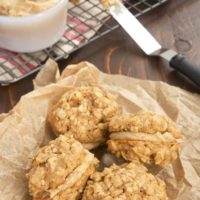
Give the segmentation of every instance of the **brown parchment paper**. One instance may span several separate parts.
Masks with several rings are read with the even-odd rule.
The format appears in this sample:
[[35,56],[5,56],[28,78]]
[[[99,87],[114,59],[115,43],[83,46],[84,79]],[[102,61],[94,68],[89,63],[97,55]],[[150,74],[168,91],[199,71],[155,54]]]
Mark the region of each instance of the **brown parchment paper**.
[[170,200],[178,199],[179,200],[200,200],[200,95],[190,93],[176,87],[171,86],[161,82],[157,82],[135,79],[120,75],[111,75],[100,72],[94,65],[86,62],[82,62],[76,65],[71,65],[66,68],[60,78],[57,68],[57,64],[50,59],[46,64],[45,68],[42,70],[34,81],[35,90],[23,96],[15,107],[9,113],[0,115],[0,200],[28,200],[27,181],[24,175],[30,167],[31,160],[38,148],[52,138],[51,132],[46,122],[46,118],[49,106],[55,102],[63,93],[73,87],[81,85],[99,85],[112,93],[116,96],[118,102],[122,107],[124,111],[131,112],[135,112],[141,109],[149,110],[159,113],[166,114],[172,119],[177,122],[178,127],[181,129],[185,137],[185,142],[179,157],[173,164],[168,166],[158,174],[167,184],[168,195]]

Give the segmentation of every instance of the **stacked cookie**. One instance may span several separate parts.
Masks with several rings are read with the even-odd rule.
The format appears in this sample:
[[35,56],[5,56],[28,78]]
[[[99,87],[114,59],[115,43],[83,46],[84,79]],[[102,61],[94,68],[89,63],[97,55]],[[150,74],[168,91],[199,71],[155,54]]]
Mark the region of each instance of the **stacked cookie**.
[[114,117],[109,124],[110,138],[107,143],[108,143],[108,149],[114,154],[119,157],[123,157],[126,161],[138,161],[147,164],[154,164],[159,165],[163,167],[170,163],[177,158],[177,154],[180,147],[179,141],[181,138],[181,133],[177,129],[175,124],[172,120],[165,116],[160,115],[150,112],[146,112],[142,111],[135,114],[122,114]]
[[34,200],[64,200],[66,199],[71,200],[78,199],[80,195],[83,190],[89,176],[94,172],[96,167],[98,163],[97,159],[88,151],[84,149],[80,143],[76,141],[73,137],[69,136],[61,136],[56,139],[52,141],[46,146],[40,149],[32,163],[32,167],[27,176],[29,180],[29,190]]
[[135,199],[140,200],[167,200],[166,190],[164,182],[150,174],[144,166],[136,164],[132,162],[133,163],[124,164],[120,166],[113,165],[109,168],[107,168],[102,172],[96,172],[92,174],[88,182],[83,195],[83,200],[124,200],[131,200]]
[[[73,200],[78,199],[89,200],[109,200],[113,199],[122,200],[142,199],[153,200],[167,200],[166,187],[163,181],[148,173],[144,164],[154,164],[163,167],[170,163],[177,158],[178,151],[180,147],[179,140],[181,136],[180,132],[176,129],[175,123],[171,121],[168,117],[149,112],[139,112],[135,114],[126,113],[122,113],[119,106],[112,95],[100,87],[92,86],[82,86],[70,90],[62,96],[50,110],[48,116],[48,121],[58,138],[52,141],[46,146],[40,149],[32,163],[32,167],[27,175],[29,182],[29,190],[34,200]],[[119,158],[123,158],[127,163],[119,166],[113,165],[109,168],[105,168],[102,173],[97,171],[98,161],[88,150],[107,143],[110,151]]]
[[87,148],[90,149],[94,148],[103,143],[105,143],[107,136],[108,123],[111,119],[111,118],[120,113],[119,105],[115,101],[114,97],[106,91],[98,87],[82,86],[83,87],[78,87],[69,91],[61,97],[61,98],[57,103],[51,110],[48,116],[48,120],[55,134],[58,135],[62,134],[67,135],[71,134]]

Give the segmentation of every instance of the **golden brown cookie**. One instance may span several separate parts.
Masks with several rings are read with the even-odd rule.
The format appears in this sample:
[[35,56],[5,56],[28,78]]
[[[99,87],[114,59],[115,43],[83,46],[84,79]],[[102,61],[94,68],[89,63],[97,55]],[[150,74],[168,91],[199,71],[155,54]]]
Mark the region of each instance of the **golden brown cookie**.
[[151,173],[147,173],[147,169],[144,166],[133,163],[125,164],[121,166],[113,165],[109,168],[105,168],[103,172],[96,172],[92,174],[88,182],[83,194],[83,200],[167,200],[166,188],[165,183],[161,180],[155,177]]
[[66,137],[62,135],[55,140],[51,141],[48,145],[43,147],[38,151],[36,156],[32,163],[32,167],[27,175],[29,191],[32,196],[34,200],[76,200],[81,193],[86,183],[89,176],[94,172],[98,162],[91,153],[82,147],[82,145],[71,136]]
[[115,100],[113,96],[104,90],[98,87],[88,86],[81,86],[73,89],[64,94],[61,98],[57,103],[50,111],[48,116],[48,120],[52,128],[56,135],[65,134],[71,134],[87,148],[90,149],[97,146],[102,143],[104,143],[106,138],[105,135],[107,131],[107,124],[113,116],[119,113],[119,107]]
[[182,137],[174,122],[166,116],[159,115],[155,113],[142,111],[135,114],[129,114],[129,113],[116,116],[109,122],[110,139],[107,143],[110,151],[119,157],[123,157],[126,161],[139,161],[148,164],[154,164],[159,165],[163,167],[170,163],[177,158],[178,151],[180,147],[178,140]]

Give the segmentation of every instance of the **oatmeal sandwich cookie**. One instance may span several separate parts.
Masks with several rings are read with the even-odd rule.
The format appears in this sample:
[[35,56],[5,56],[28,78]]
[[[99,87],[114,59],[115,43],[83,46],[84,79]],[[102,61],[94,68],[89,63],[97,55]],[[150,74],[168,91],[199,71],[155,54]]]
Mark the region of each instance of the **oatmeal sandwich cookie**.
[[95,147],[102,143],[104,143],[106,139],[107,125],[110,120],[114,115],[119,114],[119,107],[115,100],[113,96],[104,90],[98,87],[92,86],[83,86],[72,89],[65,93],[57,103],[50,111],[48,116],[48,120],[52,128],[56,135],[65,134],[71,134],[87,148],[90,149]]
[[131,200],[135,199],[140,200],[167,200],[168,198],[166,194],[166,188],[165,183],[161,180],[155,177],[151,173],[147,173],[147,169],[144,166],[133,163],[126,164],[119,166],[113,165],[109,168],[105,168],[103,172],[96,172],[93,174],[91,176],[84,191],[82,200]]
[[33,198],[33,200],[74,200],[78,199],[86,183],[89,176],[94,172],[98,162],[91,153],[82,147],[82,145],[71,136],[66,137],[62,135],[55,140],[51,141],[48,145],[43,147],[38,151],[36,156],[32,163],[32,167],[27,175],[28,181],[28,185],[29,191]]
[[178,151],[180,147],[179,141],[182,137],[174,122],[166,116],[159,115],[155,113],[149,112],[141,111],[135,114],[129,114],[129,113],[116,116],[110,121],[109,126],[109,131],[111,132],[110,139],[107,143],[108,145],[108,149],[118,157],[122,157],[128,161],[139,161],[143,163],[161,165],[159,166],[163,167],[170,163],[177,158]]

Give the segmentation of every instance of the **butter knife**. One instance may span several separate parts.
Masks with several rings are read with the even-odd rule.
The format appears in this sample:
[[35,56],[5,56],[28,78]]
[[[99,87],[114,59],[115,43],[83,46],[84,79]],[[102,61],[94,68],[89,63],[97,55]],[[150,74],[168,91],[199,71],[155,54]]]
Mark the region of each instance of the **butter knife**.
[[110,7],[109,10],[110,13],[113,17],[122,27],[130,36],[145,53],[150,56],[159,56],[169,62],[169,65],[176,70],[180,72],[186,76],[195,83],[200,86],[200,66],[197,66],[191,62],[181,54],[174,51],[174,50],[163,48],[156,40],[136,18],[134,15],[132,15],[130,11],[120,2]]

